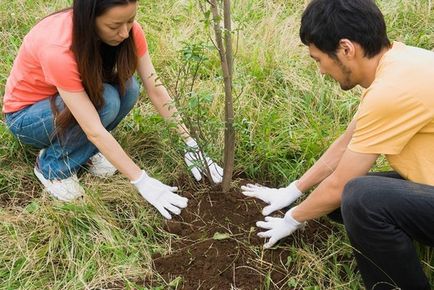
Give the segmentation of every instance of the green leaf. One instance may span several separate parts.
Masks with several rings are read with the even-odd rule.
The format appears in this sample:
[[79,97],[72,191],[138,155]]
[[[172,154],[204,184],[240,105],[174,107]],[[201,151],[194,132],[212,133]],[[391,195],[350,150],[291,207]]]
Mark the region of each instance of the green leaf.
[[230,238],[230,234],[226,233],[222,233],[216,232],[213,237],[214,240],[224,240]]
[[25,207],[25,211],[28,213],[32,213],[38,210],[39,208],[39,204],[36,202],[34,201],[32,202]]
[[169,287],[173,287],[177,288],[178,287],[182,284],[183,278],[180,276],[177,277],[168,284]]

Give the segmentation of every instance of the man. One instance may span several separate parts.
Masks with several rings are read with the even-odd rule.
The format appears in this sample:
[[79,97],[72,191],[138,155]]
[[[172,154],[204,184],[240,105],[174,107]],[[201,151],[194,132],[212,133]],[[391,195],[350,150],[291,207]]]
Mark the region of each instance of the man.
[[[395,42],[391,44],[387,36],[383,15],[373,0],[313,0],[303,14],[300,32],[301,41],[308,46],[311,57],[318,63],[321,73],[329,75],[338,82],[343,90],[349,90],[359,85],[366,89],[362,96],[357,113],[343,135],[335,141],[319,160],[298,180],[293,182],[286,188],[277,189],[248,185],[242,188],[245,195],[258,198],[270,204],[262,210],[264,215],[270,215],[273,211],[289,206],[304,192],[318,185],[303,202],[289,210],[283,218],[267,217],[256,225],[267,230],[257,235],[270,239],[264,246],[268,249],[279,240],[291,234],[305,222],[328,214],[342,219],[354,250],[360,272],[367,289],[431,289],[413,245],[414,240],[432,247],[434,243],[434,53]],[[379,156],[385,155],[395,173],[367,174]]]

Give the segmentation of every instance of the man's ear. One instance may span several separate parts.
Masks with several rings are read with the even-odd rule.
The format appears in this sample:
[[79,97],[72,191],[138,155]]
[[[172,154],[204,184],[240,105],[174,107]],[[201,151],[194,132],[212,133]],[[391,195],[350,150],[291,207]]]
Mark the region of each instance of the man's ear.
[[356,54],[356,48],[355,43],[347,39],[341,39],[339,42],[339,48],[342,57],[350,59],[354,58]]

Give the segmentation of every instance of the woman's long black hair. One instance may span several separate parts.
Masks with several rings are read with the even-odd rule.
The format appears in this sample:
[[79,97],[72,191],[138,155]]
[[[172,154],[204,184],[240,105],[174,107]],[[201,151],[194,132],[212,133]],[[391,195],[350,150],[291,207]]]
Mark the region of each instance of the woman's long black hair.
[[[138,0],[74,0],[72,9],[73,11],[73,18],[72,41],[71,49],[75,56],[78,68],[83,85],[88,96],[94,106],[98,110],[104,105],[103,92],[103,83],[108,82],[118,84],[122,95],[125,93],[127,82],[134,73],[137,67],[137,54],[132,31],[131,29],[129,37],[116,47],[111,47],[103,43],[99,38],[97,34],[96,23],[96,18],[102,15],[111,8],[121,5],[126,5],[130,3],[134,3]],[[54,105],[53,101],[52,106],[56,116],[56,132],[61,136],[64,130],[77,123],[70,111],[66,106],[60,113]]]

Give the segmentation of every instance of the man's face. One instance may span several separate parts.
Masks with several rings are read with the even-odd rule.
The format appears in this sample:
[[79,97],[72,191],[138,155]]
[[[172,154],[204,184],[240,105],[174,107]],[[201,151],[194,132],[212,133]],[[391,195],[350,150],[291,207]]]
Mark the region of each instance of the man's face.
[[100,16],[96,18],[96,27],[97,33],[100,39],[105,43],[112,46],[116,46],[129,37],[129,33],[133,25],[137,9],[137,2],[133,2],[125,5],[121,5],[110,8],[105,13]]
[[310,56],[316,61],[320,69],[320,73],[328,75],[338,82],[343,90],[350,90],[358,84],[352,80],[353,76],[351,69],[342,61],[340,55],[342,54],[341,49],[338,49],[336,58],[332,57],[318,49],[315,45],[311,44],[310,43],[309,48]]

